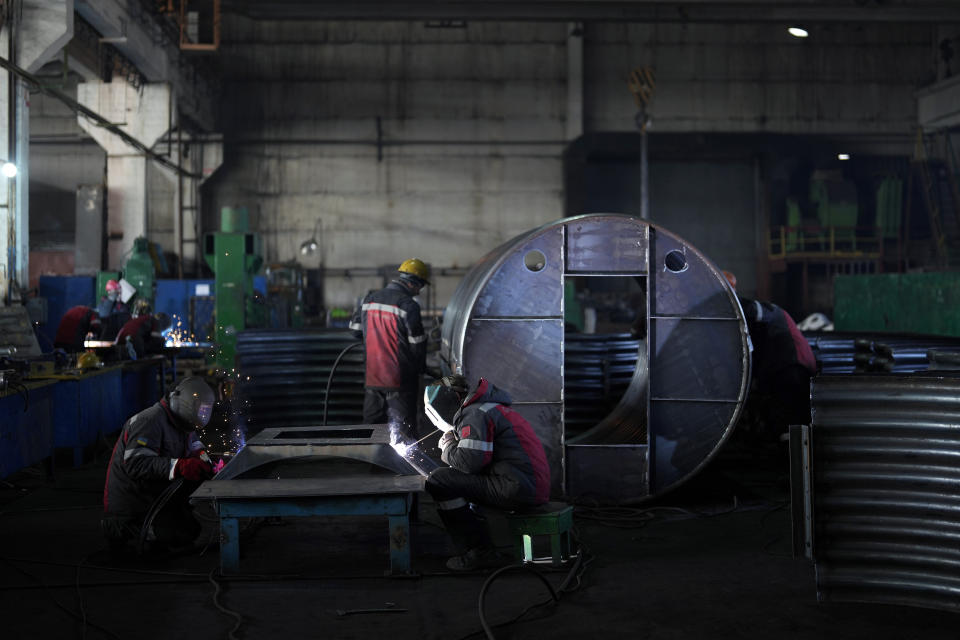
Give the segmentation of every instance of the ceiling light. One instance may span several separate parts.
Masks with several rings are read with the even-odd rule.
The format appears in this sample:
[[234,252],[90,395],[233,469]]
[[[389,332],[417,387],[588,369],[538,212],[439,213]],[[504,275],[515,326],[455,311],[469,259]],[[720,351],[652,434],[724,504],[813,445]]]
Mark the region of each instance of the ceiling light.
[[18,172],[17,166],[10,162],[5,162],[0,169],[0,173],[7,178],[15,178]]
[[788,33],[793,36],[799,38],[806,38],[809,34],[807,30],[797,26],[792,26],[788,28]]
[[838,153],[837,158],[842,161],[848,160],[850,159],[850,155],[846,153]]

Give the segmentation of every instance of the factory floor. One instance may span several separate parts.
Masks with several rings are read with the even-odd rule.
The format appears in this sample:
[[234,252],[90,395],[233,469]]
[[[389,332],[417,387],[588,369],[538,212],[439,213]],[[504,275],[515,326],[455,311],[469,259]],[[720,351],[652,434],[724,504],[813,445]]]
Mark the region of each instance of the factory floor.
[[[107,456],[103,450],[81,468],[58,467],[52,481],[41,467],[24,470],[0,485],[0,638],[333,638],[484,638],[477,601],[489,573],[452,574],[443,565],[451,549],[427,496],[422,497],[419,519],[412,530],[414,578],[384,577],[389,562],[385,518],[298,519],[248,522],[242,534],[241,577],[224,578],[217,575],[218,553],[213,534],[212,511],[201,511],[205,527],[196,549],[173,557],[114,557],[104,550],[97,525]],[[951,613],[885,605],[816,603],[813,566],[790,556],[790,522],[786,475],[786,453],[779,446],[732,444],[682,491],[663,497],[658,510],[580,510],[575,524],[588,553],[557,603],[537,608],[506,627],[495,627],[550,596],[536,576],[524,571],[507,572],[488,585],[485,614],[496,638],[644,638],[661,640],[687,638],[865,638],[956,638],[958,617]],[[568,573],[559,571],[543,574],[556,588]],[[337,613],[359,609],[393,609],[383,613]]]

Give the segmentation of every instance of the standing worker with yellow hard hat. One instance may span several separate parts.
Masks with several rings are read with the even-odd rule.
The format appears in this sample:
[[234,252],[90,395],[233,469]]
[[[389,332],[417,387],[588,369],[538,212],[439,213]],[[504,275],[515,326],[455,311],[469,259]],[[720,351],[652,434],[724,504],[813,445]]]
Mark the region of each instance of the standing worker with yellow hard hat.
[[365,393],[363,412],[364,422],[369,424],[390,423],[409,443],[415,439],[420,377],[425,370],[426,356],[426,338],[421,319],[420,306],[414,298],[430,280],[430,269],[421,259],[413,258],[403,262],[398,269],[399,276],[381,290],[369,293],[355,313],[350,325],[357,335],[363,338],[366,356]]

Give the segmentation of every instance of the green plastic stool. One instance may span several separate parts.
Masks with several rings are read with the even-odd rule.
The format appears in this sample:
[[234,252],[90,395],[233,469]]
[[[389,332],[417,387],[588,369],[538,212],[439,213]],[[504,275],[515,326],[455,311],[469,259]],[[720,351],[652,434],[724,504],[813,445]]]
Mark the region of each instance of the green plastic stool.
[[551,548],[551,565],[560,566],[572,556],[570,533],[573,521],[573,507],[562,502],[551,502],[544,505],[526,510],[506,513],[509,530],[516,538],[516,550],[522,562],[533,562],[533,536],[549,535]]

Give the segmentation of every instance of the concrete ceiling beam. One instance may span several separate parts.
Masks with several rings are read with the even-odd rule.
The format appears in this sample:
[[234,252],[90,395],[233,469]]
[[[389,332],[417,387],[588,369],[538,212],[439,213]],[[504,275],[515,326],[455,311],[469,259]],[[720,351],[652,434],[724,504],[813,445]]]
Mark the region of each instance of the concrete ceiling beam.
[[110,44],[131,61],[150,83],[162,82],[169,83],[174,87],[181,113],[209,132],[214,129],[214,94],[210,79],[203,76],[192,62],[184,59],[178,47],[171,43],[162,30],[161,24],[151,15],[147,14],[138,0],[75,0],[76,11],[102,35],[102,41]]

